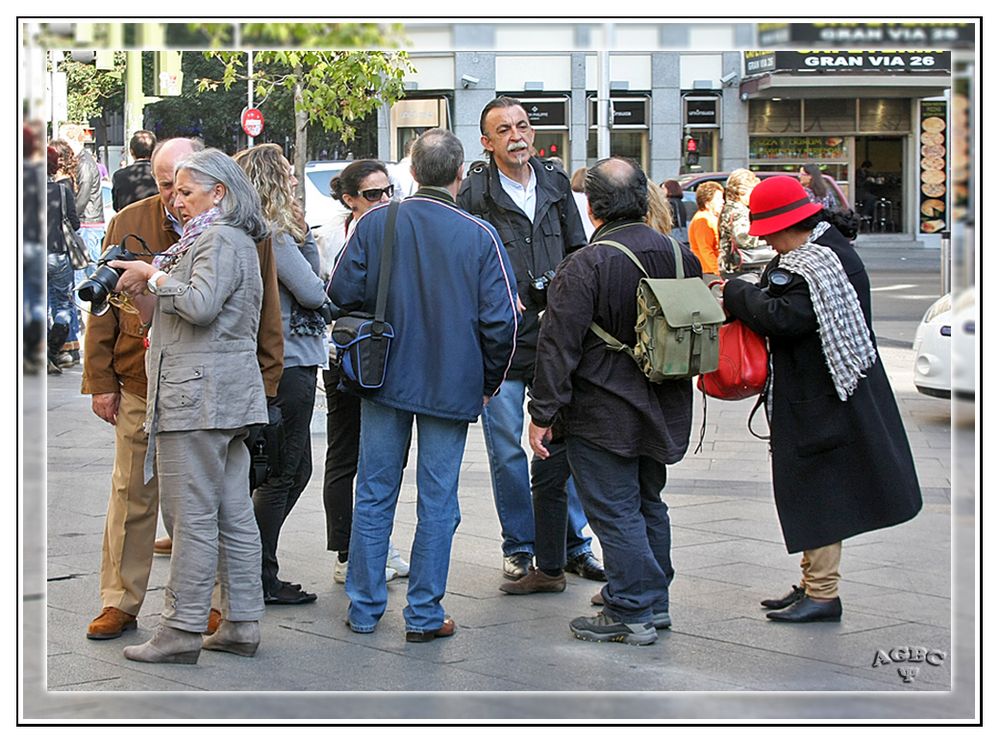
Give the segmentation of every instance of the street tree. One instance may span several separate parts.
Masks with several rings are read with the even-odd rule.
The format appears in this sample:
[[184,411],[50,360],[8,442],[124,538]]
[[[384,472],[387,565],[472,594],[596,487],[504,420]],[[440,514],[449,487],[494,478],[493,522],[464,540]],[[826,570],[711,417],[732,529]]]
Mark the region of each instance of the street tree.
[[[278,90],[290,91],[293,99],[295,144],[294,167],[299,183],[299,197],[303,196],[304,171],[307,154],[308,126],[317,124],[325,131],[339,135],[342,142],[349,143],[356,135],[356,123],[383,105],[390,105],[404,96],[403,77],[414,70],[405,53],[400,51],[368,51],[340,50],[329,51],[269,50],[253,52],[253,73],[250,77],[254,86],[256,105],[263,106]],[[224,63],[223,75],[218,79],[202,78],[198,84],[199,91],[229,90],[235,82],[248,80],[245,52],[218,51],[205,54]]]

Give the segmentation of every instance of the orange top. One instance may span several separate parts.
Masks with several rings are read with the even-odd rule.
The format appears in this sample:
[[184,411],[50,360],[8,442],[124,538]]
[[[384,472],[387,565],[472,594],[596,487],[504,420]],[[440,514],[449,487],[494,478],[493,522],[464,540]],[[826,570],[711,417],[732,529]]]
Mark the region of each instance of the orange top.
[[688,233],[691,249],[701,262],[703,273],[719,274],[718,260],[719,252],[718,218],[705,209],[696,213],[689,224]]

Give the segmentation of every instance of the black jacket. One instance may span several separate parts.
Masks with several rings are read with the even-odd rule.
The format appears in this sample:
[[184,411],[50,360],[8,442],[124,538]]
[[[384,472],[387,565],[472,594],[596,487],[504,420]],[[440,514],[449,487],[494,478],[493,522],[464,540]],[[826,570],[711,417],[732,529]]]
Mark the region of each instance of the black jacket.
[[[535,424],[546,427],[558,422],[561,433],[579,437],[622,457],[646,456],[662,463],[676,463],[687,451],[692,421],[692,382],[686,379],[651,384],[630,355],[612,351],[588,328],[592,320],[630,347],[635,345],[636,291],[642,273],[624,253],[614,247],[592,244],[568,256],[560,266],[549,292],[549,305],[542,318],[535,375],[528,410]],[[675,277],[674,252],[666,237],[640,222],[620,222],[601,226],[592,237],[593,243],[606,237],[630,247],[652,277]],[[684,277],[701,277],[701,263],[688,249],[682,248]]]
[[[76,209],[74,197],[68,180],[62,180],[57,182],[49,180],[47,184],[47,253],[64,253],[69,249],[66,245],[61,225],[63,218],[66,218],[75,231],[80,228],[80,221]],[[62,191],[62,200],[59,196]]]
[[515,355],[508,377],[531,382],[533,374],[538,331],[538,313],[543,307],[529,289],[533,278],[542,277],[546,271],[554,270],[567,254],[585,245],[587,241],[566,173],[550,164],[533,157],[529,160],[536,177],[536,193],[535,216],[532,222],[515,204],[502,188],[496,164],[474,167],[464,181],[458,196],[458,205],[466,211],[491,223],[499,233],[511,262],[517,282],[518,294],[525,307],[519,326]]
[[151,171],[151,165],[148,159],[134,161],[136,162],[115,172],[112,179],[113,183],[112,188],[113,207],[116,212],[135,202],[158,193],[156,183]]
[[[777,257],[767,265],[758,286],[739,280],[728,281],[723,292],[726,310],[769,339],[773,379],[773,408],[771,418],[772,479],[777,511],[789,553],[830,545],[851,536],[904,522],[917,514],[923,503],[908,441],[891,388],[879,357],[846,402],[839,401],[825,362],[808,286],[803,277],[792,273],[792,280],[781,289],[769,287],[769,275],[777,266]],[[850,244],[833,227],[817,241],[835,252],[858,296],[873,344],[869,279],[861,259]]]

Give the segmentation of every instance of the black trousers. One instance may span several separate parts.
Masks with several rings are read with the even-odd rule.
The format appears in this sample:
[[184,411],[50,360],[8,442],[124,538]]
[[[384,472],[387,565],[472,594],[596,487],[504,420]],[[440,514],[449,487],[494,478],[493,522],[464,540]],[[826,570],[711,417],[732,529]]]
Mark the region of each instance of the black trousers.
[[354,483],[358,465],[360,430],[360,398],[337,390],[339,374],[338,370],[324,370],[323,374],[327,403],[327,444],[323,488],[323,498],[327,531],[327,551],[348,551],[352,524]]
[[278,565],[276,553],[280,529],[308,483],[312,473],[312,464],[310,426],[315,399],[317,366],[302,367],[286,367],[283,372],[275,402],[281,410],[285,437],[284,466],[281,472],[272,474],[266,483],[258,488],[253,495],[254,512],[260,533],[262,550],[262,580],[264,593],[271,593],[278,589]]

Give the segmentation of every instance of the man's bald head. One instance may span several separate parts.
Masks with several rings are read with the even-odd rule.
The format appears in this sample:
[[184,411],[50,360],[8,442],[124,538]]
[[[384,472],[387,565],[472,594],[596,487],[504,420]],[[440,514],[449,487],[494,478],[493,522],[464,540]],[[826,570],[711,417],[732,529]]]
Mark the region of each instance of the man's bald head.
[[587,171],[584,188],[592,214],[603,223],[626,219],[644,220],[648,207],[647,179],[641,168],[631,158],[613,157],[600,161]]
[[200,141],[187,138],[175,138],[159,142],[153,152],[151,160],[152,172],[156,182],[160,198],[165,208],[177,218],[173,205],[174,191],[174,174],[176,164],[193,153],[204,149],[204,145]]

